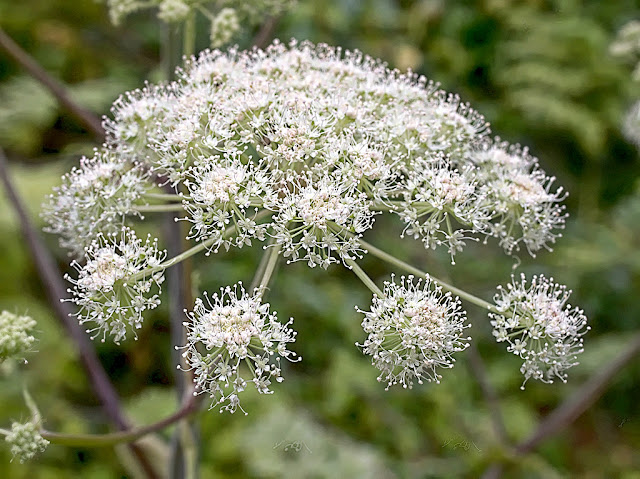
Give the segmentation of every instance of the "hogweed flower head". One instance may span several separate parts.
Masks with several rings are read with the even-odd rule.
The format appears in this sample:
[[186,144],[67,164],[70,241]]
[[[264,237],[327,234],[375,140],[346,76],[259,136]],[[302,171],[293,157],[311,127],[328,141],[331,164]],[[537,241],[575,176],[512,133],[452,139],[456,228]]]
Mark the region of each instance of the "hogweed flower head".
[[[406,172],[407,181],[403,183],[401,193],[404,198],[398,207],[392,210],[402,218],[407,225],[402,233],[422,241],[425,247],[434,249],[441,244],[446,244],[453,260],[455,253],[462,250],[465,239],[474,237],[465,235],[475,232],[487,231],[489,227],[489,211],[476,185],[475,174],[471,165],[467,165],[460,171],[452,166],[446,159],[429,160],[422,158],[417,158],[411,163],[412,169]],[[469,225],[469,230],[453,227],[452,222]]]
[[197,298],[192,312],[186,312],[189,320],[183,324],[187,330],[187,342],[184,353],[189,369],[194,371],[197,393],[208,393],[212,400],[211,408],[221,404],[220,412],[225,410],[233,413],[240,406],[239,395],[251,381],[260,394],[271,394],[271,381],[282,382],[280,359],[285,358],[292,361],[300,360],[295,353],[286,348],[295,341],[296,332],[288,327],[294,320],[283,324],[277,320],[277,314],[270,312],[270,304],[261,302],[261,294],[257,289],[252,296],[247,293],[240,282],[232,287],[227,287],[212,296],[205,295],[205,299]]
[[466,315],[458,298],[444,292],[428,276],[415,282],[413,276],[401,277],[400,283],[396,283],[394,278],[384,284],[384,298],[374,295],[370,311],[357,310],[365,315],[362,325],[368,336],[361,346],[365,354],[372,356],[372,364],[382,372],[377,380],[387,382],[387,389],[394,384],[400,384],[404,387],[412,388],[414,382],[433,381],[439,383],[441,376],[438,372],[438,368],[452,368],[455,361],[453,354],[466,349],[471,338],[462,336],[464,330],[471,325],[465,324]]
[[14,314],[3,310],[0,314],[0,363],[9,358],[22,358],[25,353],[29,351],[35,341],[35,337],[29,333],[36,325],[36,321],[29,316],[23,316]]
[[[113,120],[105,121],[106,147],[67,179],[50,203],[50,230],[62,235],[67,247],[88,253],[86,264],[78,269],[72,301],[80,306],[80,322],[96,321],[95,335],[114,335],[116,342],[141,325],[143,311],[156,307],[164,257],[148,239],[144,245],[126,226],[120,244],[111,236],[130,221],[146,189],[159,185],[175,187],[176,195],[153,195],[160,203],[147,211],[182,210],[191,227],[187,238],[200,243],[177,257],[176,262],[204,248],[209,253],[271,238],[273,247],[290,261],[305,261],[311,267],[342,263],[348,265],[365,254],[361,244],[363,234],[373,227],[376,214],[397,213],[406,224],[403,234],[421,241],[426,248],[445,247],[453,259],[469,240],[495,237],[509,255],[524,247],[531,254],[554,243],[564,225],[563,189],[552,187],[554,179],[546,175],[525,148],[491,139],[488,122],[467,104],[413,72],[401,73],[357,51],[293,41],[287,46],[277,41],[265,50],[206,51],[177,72],[177,81],[124,94],[113,104]],[[238,393],[247,385],[239,366],[247,362],[258,391],[269,392],[269,382],[280,373],[279,363],[270,364],[275,336],[285,358],[295,334],[272,315],[257,293],[251,296],[238,285],[197,303],[189,318],[188,366],[197,372],[197,386],[230,412],[238,407]],[[369,336],[362,346],[389,385],[439,380],[438,369],[453,366],[453,354],[466,348],[468,339],[462,336],[466,318],[458,299],[444,292],[429,278],[414,283],[411,278],[385,284],[385,298],[375,298],[362,324]],[[240,17],[245,14],[245,2],[233,6]],[[114,176],[101,176],[113,164]],[[131,177],[124,186],[119,178],[126,173]]]
[[31,421],[23,424],[16,422],[12,423],[11,431],[4,438],[11,446],[10,450],[14,458],[17,457],[21,463],[31,459],[37,454],[44,451],[49,444],[49,441],[43,438],[40,434],[38,425],[35,422]]
[[[399,214],[408,225],[404,233],[422,241],[429,248],[445,245],[452,257],[471,239],[495,235],[510,255],[522,241],[531,254],[553,242],[566,219],[559,202],[565,197],[523,149],[490,140],[488,125],[480,114],[417,74],[391,71],[385,65],[356,51],[348,52],[327,46],[292,42],[288,48],[277,41],[266,50],[205,52],[179,72],[179,80],[165,86],[149,87],[120,98],[114,105],[114,119],[106,123],[108,145],[116,154],[144,159],[148,168],[181,191],[191,191],[182,203],[192,224],[191,239],[214,242],[216,247],[249,244],[252,238],[276,237],[292,260],[305,260],[313,267],[352,259],[359,248],[357,238],[346,239],[342,232],[360,234],[373,226],[373,215],[389,211]],[[257,228],[249,221],[245,233],[234,241],[217,241],[224,226],[238,220],[241,230],[253,208],[265,208],[274,212],[270,221]]]
[[164,279],[162,263],[167,253],[158,249],[157,241],[148,237],[144,240],[137,238],[133,230],[126,228],[119,235],[105,236],[101,234],[91,243],[86,252],[86,262],[83,266],[76,262],[71,264],[78,270],[78,279],[65,276],[75,287],[69,290],[73,296],[68,300],[76,304],[80,309],[76,314],[80,323],[93,322],[97,326],[87,331],[93,334],[92,339],[101,335],[103,343],[107,334],[113,336],[116,343],[126,338],[127,330],[131,329],[133,333],[142,326],[144,312],[155,308],[160,304],[159,293]]
[[355,188],[354,184],[329,177],[315,179],[310,175],[305,177],[298,177],[286,182],[273,201],[268,203],[266,207],[276,212],[274,216],[273,239],[282,247],[283,255],[291,261],[305,260],[310,267],[320,266],[326,269],[331,262],[336,262],[335,254],[344,261],[359,256],[360,249],[357,240],[341,237],[339,233],[344,230],[358,234],[370,228],[373,221],[373,214],[370,209],[371,202],[364,193]]
[[498,313],[490,313],[491,323],[494,328],[493,334],[498,342],[508,342],[507,350],[525,360],[520,370],[525,378],[521,389],[530,378],[551,384],[556,377],[566,383],[567,375],[565,371],[576,364],[577,355],[583,351],[583,336],[590,328],[586,325],[587,319],[582,310],[567,303],[571,291],[542,275],[533,277],[529,285],[523,273],[519,282],[512,278],[512,282],[505,287],[499,286],[494,299]]

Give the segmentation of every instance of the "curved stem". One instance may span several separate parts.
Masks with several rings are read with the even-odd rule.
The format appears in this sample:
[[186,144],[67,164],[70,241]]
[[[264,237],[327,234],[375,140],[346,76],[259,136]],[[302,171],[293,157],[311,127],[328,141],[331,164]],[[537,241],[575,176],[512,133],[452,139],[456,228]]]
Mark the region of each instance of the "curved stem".
[[125,443],[133,442],[142,437],[151,433],[159,431],[193,414],[198,410],[196,396],[192,396],[178,411],[164,419],[155,423],[145,426],[127,431],[105,434],[65,434],[53,432],[45,430],[40,431],[41,436],[52,443],[72,447],[102,447]]
[[345,261],[349,267],[358,277],[373,293],[377,295],[381,298],[384,298],[384,294],[376,285],[373,281],[356,262],[352,259],[347,259]]

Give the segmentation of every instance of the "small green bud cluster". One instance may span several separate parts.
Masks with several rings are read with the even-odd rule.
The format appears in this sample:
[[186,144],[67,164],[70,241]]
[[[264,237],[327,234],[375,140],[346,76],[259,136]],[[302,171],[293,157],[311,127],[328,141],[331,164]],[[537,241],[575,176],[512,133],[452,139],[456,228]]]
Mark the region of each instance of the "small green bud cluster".
[[10,433],[5,436],[5,440],[11,445],[11,452],[13,456],[19,458],[21,463],[31,459],[38,453],[44,451],[49,444],[49,441],[43,438],[40,434],[38,426],[33,422],[28,422],[23,424],[14,422],[11,429]]
[[229,43],[240,27],[239,19],[236,11],[232,8],[223,8],[211,22],[210,37],[211,46],[217,48]]
[[0,314],[0,363],[6,359],[20,357],[31,348],[36,339],[28,332],[35,327],[36,321],[28,316],[20,316],[3,310]]

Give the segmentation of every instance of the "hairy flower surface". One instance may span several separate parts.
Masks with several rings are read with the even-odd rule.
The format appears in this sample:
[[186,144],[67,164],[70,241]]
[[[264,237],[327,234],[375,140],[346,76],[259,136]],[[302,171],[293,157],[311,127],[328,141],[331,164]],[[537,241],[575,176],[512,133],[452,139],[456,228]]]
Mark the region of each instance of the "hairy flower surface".
[[[263,206],[264,192],[271,192],[271,179],[260,165],[242,162],[238,154],[227,153],[217,156],[198,158],[186,172],[184,182],[189,191],[189,197],[182,202],[189,216],[185,218],[193,224],[188,238],[205,239],[213,238],[215,240],[210,249],[216,251],[223,244],[227,249],[233,245],[240,247],[251,244],[251,239],[265,240],[266,226],[255,223],[254,218],[259,206]],[[232,225],[236,226],[235,232],[230,238],[224,237],[225,230]]]
[[22,464],[31,459],[37,454],[44,451],[49,444],[49,441],[43,438],[40,434],[38,426],[33,422],[22,423],[13,422],[10,433],[5,436],[5,440],[11,445],[10,449],[13,456],[18,458]]
[[144,312],[156,308],[160,303],[159,295],[160,287],[164,280],[162,264],[167,252],[157,250],[157,241],[147,237],[145,241],[138,238],[132,230],[124,228],[119,238],[115,235],[106,236],[100,235],[91,243],[86,252],[86,262],[83,266],[76,262],[71,264],[78,270],[78,279],[65,276],[75,287],[69,291],[74,295],[69,300],[79,306],[77,316],[80,323],[93,322],[97,326],[87,331],[93,334],[92,339],[101,335],[103,343],[107,334],[113,336],[116,343],[125,338],[128,328],[134,332],[142,326]]
[[294,343],[296,333],[289,326],[293,320],[283,324],[278,321],[276,314],[269,312],[269,303],[262,303],[258,289],[250,296],[241,283],[233,286],[221,289],[220,294],[196,299],[194,310],[188,313],[189,321],[184,323],[187,330],[187,343],[183,354],[187,361],[190,370],[194,370],[197,393],[208,393],[212,400],[211,408],[222,404],[220,411],[226,410],[232,413],[239,407],[239,395],[246,387],[250,381],[261,394],[271,394],[271,381],[282,382],[280,359],[298,360],[295,353],[288,350],[288,343]]
[[36,321],[29,316],[23,316],[14,314],[4,310],[0,314],[0,363],[6,359],[11,358],[22,358],[25,353],[30,350],[36,338],[29,333],[36,325]]
[[534,276],[528,286],[525,276],[521,275],[520,281],[516,282],[515,278],[505,287],[499,286],[494,299],[498,314],[490,313],[491,323],[494,328],[493,334],[498,342],[508,342],[507,350],[524,360],[521,370],[525,378],[522,388],[528,379],[532,378],[547,383],[552,383],[556,377],[565,382],[567,378],[566,370],[576,364],[577,355],[583,351],[583,336],[590,328],[586,326],[587,318],[579,308],[572,308],[567,302],[571,292],[564,286],[542,276]]
[[553,243],[561,234],[556,231],[563,228],[566,217],[564,206],[559,203],[566,198],[562,188],[552,191],[552,184],[555,179],[547,176],[538,166],[537,160],[529,155],[528,150],[515,145],[498,143],[486,146],[475,155],[474,161],[478,166],[477,172],[488,204],[493,211],[493,221],[490,226],[490,232],[500,240],[500,244],[509,254],[518,249],[520,241],[524,243],[530,254],[535,256],[535,252],[544,247],[550,249],[549,243]]
[[441,289],[428,276],[414,283],[414,276],[409,276],[396,283],[393,277],[391,282],[384,282],[384,298],[374,295],[370,312],[358,310],[365,315],[362,325],[368,337],[361,346],[365,354],[372,356],[372,364],[381,371],[378,381],[385,381],[388,388],[396,383],[410,389],[414,382],[432,381],[439,382],[441,378],[437,368],[452,368],[455,361],[452,355],[467,348],[469,337],[462,337],[463,331],[471,325],[465,324],[466,314],[461,308],[459,299],[448,293],[443,294]]

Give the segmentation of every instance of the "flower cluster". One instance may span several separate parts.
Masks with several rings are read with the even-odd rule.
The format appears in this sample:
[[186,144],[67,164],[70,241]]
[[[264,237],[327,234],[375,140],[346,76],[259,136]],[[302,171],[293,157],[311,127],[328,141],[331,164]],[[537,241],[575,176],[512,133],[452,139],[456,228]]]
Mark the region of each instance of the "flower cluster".
[[[256,223],[255,216],[260,197],[271,190],[271,178],[266,174],[262,166],[251,163],[243,163],[238,154],[225,153],[217,156],[201,157],[194,160],[194,165],[186,170],[183,181],[189,192],[189,197],[183,200],[184,207],[188,215],[185,219],[193,223],[188,237],[200,240],[213,240],[210,249],[216,251],[223,245],[228,249],[232,245],[239,247],[251,244],[251,239],[265,240],[266,226]],[[225,236],[226,229],[232,224],[236,228],[231,239]]]
[[9,358],[21,358],[31,347],[35,341],[35,337],[29,333],[36,325],[36,321],[28,316],[21,316],[3,310],[0,314],[0,363]]
[[92,338],[102,335],[103,343],[107,334],[113,336],[116,343],[125,338],[128,327],[134,331],[142,326],[144,312],[155,308],[160,304],[159,293],[164,279],[162,262],[166,256],[166,252],[158,250],[157,241],[147,237],[145,241],[139,239],[131,229],[124,228],[119,236],[113,235],[106,236],[99,234],[86,251],[87,259],[86,264],[72,263],[78,272],[78,279],[73,279],[68,274],[64,277],[76,287],[70,290],[73,296],[68,300],[76,304],[80,309],[76,314],[80,323],[93,322],[97,326],[87,331],[93,334]]
[[441,377],[436,368],[452,368],[455,361],[452,355],[467,348],[470,338],[462,336],[464,330],[471,325],[465,324],[466,314],[461,308],[459,299],[448,293],[443,294],[441,289],[427,276],[424,280],[420,279],[414,284],[414,276],[402,277],[399,284],[392,278],[392,282],[384,282],[384,297],[374,296],[370,312],[358,310],[365,315],[362,325],[368,336],[361,346],[364,353],[372,356],[372,364],[381,371],[378,381],[386,381],[387,388],[398,383],[407,388],[411,388],[414,382],[432,381],[439,382]]
[[39,429],[37,424],[33,422],[28,422],[23,424],[14,422],[10,432],[5,437],[6,442],[12,445],[10,449],[13,456],[18,458],[21,463],[31,459],[37,454],[44,451],[49,444],[49,441],[43,438],[40,434]]
[[[252,238],[276,237],[289,257],[322,266],[352,258],[358,251],[357,236],[372,227],[374,214],[391,211],[407,222],[404,233],[422,241],[429,249],[443,244],[453,257],[469,240],[493,235],[510,255],[523,243],[531,254],[553,243],[564,224],[562,189],[552,189],[553,178],[547,177],[527,150],[490,139],[488,126],[481,116],[455,96],[444,93],[422,77],[388,70],[383,64],[359,53],[306,43],[287,47],[277,42],[264,51],[205,52],[180,72],[180,80],[164,87],[149,87],[120,98],[114,106],[114,119],[106,124],[111,149],[123,156],[145,158],[147,168],[166,179],[179,190],[183,183],[192,195],[182,197],[187,219],[193,223],[191,238],[223,244],[216,239],[227,226],[237,224],[240,240],[229,240],[224,246],[247,244]],[[256,207],[274,211],[270,221],[255,229],[252,219]],[[224,179],[219,187],[209,188],[215,178]]]
[[239,283],[233,287],[227,287],[210,297],[205,292],[205,300],[197,298],[193,312],[187,313],[190,321],[183,323],[187,330],[187,343],[183,354],[187,361],[190,370],[195,372],[196,393],[208,393],[212,400],[211,407],[222,404],[220,411],[226,410],[234,413],[239,406],[239,393],[245,389],[248,382],[252,382],[260,394],[271,394],[270,386],[272,381],[282,382],[280,359],[285,358],[292,361],[299,360],[294,352],[287,350],[288,343],[294,342],[296,334],[289,326],[293,320],[283,324],[277,320],[276,314],[269,311],[269,303],[261,303],[261,295],[257,289],[252,296],[246,292],[243,285]]
[[535,257],[535,252],[544,247],[550,249],[547,243],[554,243],[557,237],[562,236],[556,231],[564,228],[565,217],[564,206],[559,204],[566,196],[561,187],[552,192],[553,178],[547,177],[537,164],[537,160],[529,155],[528,151],[516,145],[509,145],[498,141],[494,144],[486,144],[472,159],[479,166],[478,176],[484,195],[484,201],[493,211],[493,220],[489,226],[489,233],[499,239],[501,245],[509,253],[518,248],[518,243],[523,242],[531,255]]
[[522,389],[529,377],[550,384],[556,377],[565,382],[567,378],[566,370],[576,364],[576,355],[583,351],[583,342],[582,337],[590,328],[586,326],[587,320],[582,310],[567,303],[570,293],[566,288],[543,276],[534,276],[528,286],[524,273],[518,283],[513,277],[512,282],[505,288],[500,285],[494,299],[497,313],[490,313],[491,323],[494,328],[493,334],[498,342],[508,342],[507,350],[524,360],[521,370],[525,378]]
[[[142,243],[128,227],[139,211],[178,210],[190,227],[188,239],[200,243],[191,250],[212,252],[267,240],[290,261],[305,261],[311,267],[351,263],[365,254],[361,236],[373,227],[375,216],[391,212],[406,223],[402,235],[421,241],[426,248],[446,248],[453,259],[469,240],[492,238],[511,256],[524,247],[531,255],[554,244],[565,223],[563,188],[557,188],[526,149],[491,138],[486,120],[458,98],[412,72],[401,73],[356,51],[293,41],[287,46],[276,41],[265,50],[206,51],[177,72],[178,81],[126,93],[113,104],[113,119],[105,121],[106,147],[67,176],[47,205],[49,226],[75,254],[86,253],[85,264],[73,263],[79,273],[71,300],[80,307],[79,320],[95,322],[94,336],[112,334],[117,342],[142,325],[142,313],[156,307],[163,277],[164,255],[150,239]],[[257,294],[250,296],[238,285],[197,304],[186,326],[190,334],[186,354],[202,391],[210,392],[214,402],[233,412],[238,406],[238,393],[246,386],[239,366],[245,361],[259,392],[269,392],[269,382],[280,377],[279,363],[268,362],[273,355],[294,357],[285,347],[296,335],[277,321]],[[376,298],[362,325],[369,336],[363,346],[388,385],[438,380],[437,368],[453,366],[452,354],[466,348],[465,317],[458,300],[443,292],[428,278],[415,284],[411,278],[385,284],[385,298]],[[162,11],[178,11],[178,3],[193,4],[190,0],[167,1]],[[157,186],[174,187],[175,194],[150,194]],[[143,205],[148,197],[166,204]],[[208,353],[201,353],[195,344],[202,342]]]
[[135,211],[135,206],[142,203],[142,197],[149,187],[148,174],[140,164],[133,162],[128,158],[108,150],[99,151],[91,158],[81,158],[80,165],[62,178],[62,185],[54,189],[54,193],[49,196],[48,202],[43,205],[43,216],[48,224],[46,231],[59,235],[61,246],[69,249],[71,254],[76,257],[82,257],[86,249],[98,233],[107,234],[116,233],[120,231],[126,215],[141,216]]

